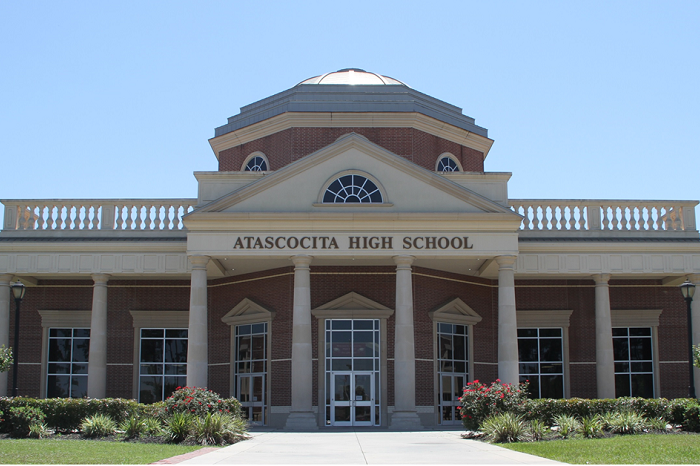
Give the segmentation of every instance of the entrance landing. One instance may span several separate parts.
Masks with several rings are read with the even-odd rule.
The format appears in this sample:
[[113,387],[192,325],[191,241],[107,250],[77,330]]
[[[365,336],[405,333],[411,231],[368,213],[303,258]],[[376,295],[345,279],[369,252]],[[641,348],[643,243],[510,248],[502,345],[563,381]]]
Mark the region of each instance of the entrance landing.
[[184,461],[179,464],[405,464],[409,463],[418,464],[562,464],[547,459],[512,451],[493,445],[474,440],[461,439],[462,430],[404,432],[380,430],[347,429],[308,433],[275,431],[253,432],[251,439]]

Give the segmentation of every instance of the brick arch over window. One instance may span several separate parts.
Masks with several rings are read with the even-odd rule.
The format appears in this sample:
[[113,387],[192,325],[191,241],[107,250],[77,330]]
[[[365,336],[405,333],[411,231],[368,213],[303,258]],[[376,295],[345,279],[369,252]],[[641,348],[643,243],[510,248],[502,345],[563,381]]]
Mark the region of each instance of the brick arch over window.
[[451,153],[460,163],[464,171],[484,172],[483,153],[465,146],[452,142],[413,128],[378,128],[345,127],[341,128],[292,128],[219,152],[219,171],[238,171],[250,154],[257,151],[264,153],[268,158],[269,164],[277,170],[336,141],[342,135],[353,132],[362,135],[372,142],[431,171],[435,170],[436,159],[443,153]]

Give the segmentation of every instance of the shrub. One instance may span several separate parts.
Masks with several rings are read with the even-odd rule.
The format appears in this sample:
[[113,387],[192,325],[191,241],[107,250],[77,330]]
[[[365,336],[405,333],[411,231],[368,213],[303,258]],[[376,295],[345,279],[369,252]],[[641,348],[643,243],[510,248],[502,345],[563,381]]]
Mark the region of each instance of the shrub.
[[144,426],[144,434],[151,436],[159,436],[163,434],[163,430],[162,425],[160,419],[152,417],[148,417],[150,418],[145,418],[143,422]]
[[7,372],[11,367],[14,361],[12,350],[12,348],[7,348],[3,345],[0,345],[0,373]]
[[599,414],[593,416],[587,416],[581,419],[580,426],[578,432],[582,435],[587,438],[595,438],[603,436],[603,423]]
[[190,434],[193,422],[193,418],[191,414],[186,412],[176,412],[167,420],[165,427],[165,431],[170,440],[177,443],[181,442],[187,438]]
[[125,437],[128,439],[137,438],[145,432],[145,424],[142,419],[137,416],[132,416],[124,421],[119,425],[120,430],[124,431]]
[[502,384],[498,379],[489,386],[483,384],[476,380],[467,384],[460,399],[462,405],[461,412],[463,425],[468,430],[476,430],[485,419],[499,414],[508,413],[520,414],[525,406],[528,384],[513,385],[509,384]]
[[29,425],[29,432],[28,436],[31,438],[41,439],[47,437],[50,433],[48,429],[46,424],[42,423],[38,423]]
[[575,417],[567,415],[560,415],[555,417],[554,421],[558,428],[557,431],[558,435],[565,439],[574,436],[579,429],[581,428],[581,424]]
[[188,412],[196,416],[202,417],[209,413],[220,413],[229,414],[233,416],[240,416],[241,413],[240,404],[235,398],[223,399],[216,393],[205,388],[191,387],[180,387],[169,397],[165,400],[164,405],[165,412],[169,415],[178,412]]
[[90,416],[84,419],[80,426],[81,431],[84,436],[92,438],[95,437],[102,437],[112,435],[116,432],[116,423],[108,416],[101,414],[95,414],[97,415]]
[[30,434],[30,426],[44,423],[46,416],[40,409],[28,406],[22,406],[10,408],[9,412],[8,421],[10,425],[11,433],[13,436],[22,437],[26,437]]
[[496,443],[504,443],[517,442],[523,440],[527,431],[527,427],[522,415],[518,415],[511,413],[503,413],[485,419],[480,426],[480,430],[484,432],[489,440]]
[[530,436],[531,440],[535,441],[539,441],[544,439],[548,432],[548,428],[546,424],[540,420],[531,420],[529,426]]
[[641,432],[649,427],[647,420],[641,415],[637,413],[629,411],[625,412],[623,411],[612,415],[606,420],[607,426],[612,433],[627,434],[635,434]]
[[240,431],[243,420],[239,418],[237,419],[228,414],[220,413],[208,413],[203,417],[195,417],[192,427],[193,434],[196,442],[202,445],[217,445],[230,443],[234,443],[244,436]]

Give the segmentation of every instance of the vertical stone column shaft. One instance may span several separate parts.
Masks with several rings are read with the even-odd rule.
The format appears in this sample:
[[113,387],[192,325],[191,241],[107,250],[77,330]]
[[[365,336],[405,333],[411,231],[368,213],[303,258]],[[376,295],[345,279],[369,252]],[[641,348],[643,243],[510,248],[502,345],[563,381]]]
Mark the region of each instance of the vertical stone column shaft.
[[412,274],[411,266],[415,258],[411,256],[394,256],[394,261],[396,265],[396,297],[394,359],[394,409],[391,420],[392,427],[404,429],[418,428],[422,425],[417,414],[415,398],[416,377],[415,360],[414,314],[413,297]]
[[310,265],[313,257],[305,255],[298,255],[291,258],[294,265],[293,323],[292,332],[291,393],[291,411],[286,424],[286,428],[293,430],[317,429],[317,419],[313,412],[312,401],[312,347],[311,314]]
[[[696,286],[696,292],[693,300],[691,304],[692,328],[693,345],[700,345],[700,274],[693,274],[688,277],[688,280]],[[694,368],[694,376],[696,391],[696,396],[700,388],[700,368]]]
[[108,291],[107,284],[110,276],[106,274],[93,274],[92,276],[94,283],[91,316],[90,336],[88,370],[88,397],[93,398],[106,398],[107,373],[107,305]]
[[593,276],[595,283],[595,315],[596,337],[596,360],[597,394],[597,398],[615,398],[614,356],[613,349],[611,311],[610,307],[609,284],[610,274],[598,274]]
[[499,266],[498,279],[498,376],[503,383],[519,383],[519,371],[517,329],[516,300],[515,296],[514,275],[516,256],[499,256],[495,258]]
[[[10,317],[11,295],[10,285],[13,274],[4,274],[0,276],[0,346],[9,347]],[[0,373],[0,396],[7,396],[8,392],[7,388],[8,382],[8,372]]]
[[208,383],[208,322],[207,299],[207,272],[206,267],[210,259],[208,256],[189,256],[189,261],[192,266],[191,281],[188,338],[187,369],[187,386],[192,387],[207,387]]

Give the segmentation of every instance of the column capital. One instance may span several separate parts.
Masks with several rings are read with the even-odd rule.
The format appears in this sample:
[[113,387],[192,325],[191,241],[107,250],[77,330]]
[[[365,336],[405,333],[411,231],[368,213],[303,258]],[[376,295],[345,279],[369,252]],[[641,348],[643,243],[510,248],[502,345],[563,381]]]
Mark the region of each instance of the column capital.
[[313,258],[312,256],[306,255],[298,255],[290,257],[290,259],[293,263],[295,266],[295,268],[308,268]]
[[695,285],[698,286],[700,285],[700,274],[692,274],[688,276],[687,277],[688,281],[689,281]]
[[101,274],[97,273],[99,274],[92,274],[91,277],[93,280],[95,285],[106,285],[111,276],[112,275],[106,274]]
[[14,276],[13,274],[1,274],[0,277],[0,286],[9,286]]
[[187,257],[193,269],[206,269],[207,264],[210,260],[210,256],[198,255],[192,255]]
[[415,259],[415,257],[410,255],[400,255],[398,256],[394,256],[392,257],[394,261],[397,266],[397,269],[403,269],[408,268],[409,270],[411,266]]
[[504,256],[496,256],[495,259],[498,265],[500,270],[507,269],[513,269],[514,271],[514,266],[518,256],[510,255]]
[[609,281],[611,277],[611,274],[594,274],[596,275],[592,275],[592,278],[596,284],[596,286],[607,286]]

